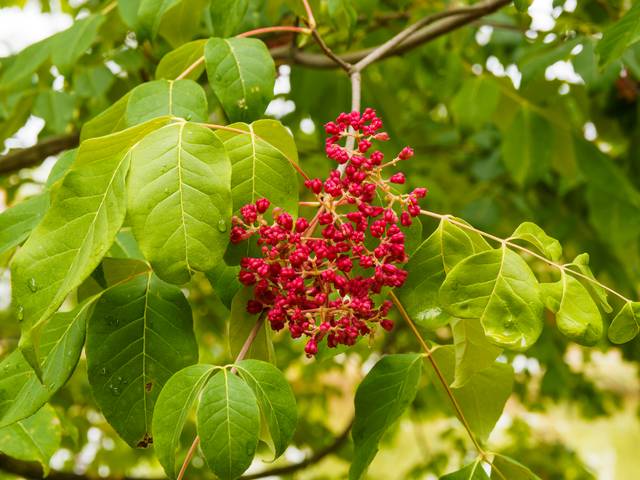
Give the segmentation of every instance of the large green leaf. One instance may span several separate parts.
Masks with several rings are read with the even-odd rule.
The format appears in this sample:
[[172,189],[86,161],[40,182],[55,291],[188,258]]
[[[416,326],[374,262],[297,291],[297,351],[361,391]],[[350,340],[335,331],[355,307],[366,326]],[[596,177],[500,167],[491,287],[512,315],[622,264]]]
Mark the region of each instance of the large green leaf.
[[[227,326],[227,337],[229,344],[229,352],[231,358],[236,358],[238,354],[241,350],[246,340],[259,318],[259,316],[247,312],[247,303],[253,296],[253,289],[249,287],[243,287],[237,292],[232,301],[230,317]],[[271,362],[275,362],[275,354],[271,337],[271,330],[268,325],[268,322],[264,322],[246,354],[246,357]]]
[[41,220],[49,206],[49,193],[43,193],[23,201],[1,213],[0,214],[0,254],[5,252],[18,245],[24,241]]
[[482,462],[480,460],[476,460],[475,462],[455,472],[446,475],[440,478],[440,480],[489,480],[489,478],[482,466]]
[[266,362],[248,359],[241,362],[236,366],[240,375],[254,392],[264,419],[268,428],[274,452],[274,459],[282,455],[292,438],[296,428],[297,420],[297,411],[296,400],[289,384],[280,370],[271,364]]
[[[169,52],[162,57],[156,69],[155,75],[156,79],[164,79],[171,80],[175,79],[201,58],[204,54],[204,46],[208,40],[201,39],[187,43]],[[192,70],[185,78],[193,80],[197,80],[204,71],[205,67],[203,60],[199,65]]]
[[84,18],[74,21],[70,28],[55,35],[52,39],[52,51],[51,55],[52,63],[65,75],[71,71],[77,61],[95,41],[100,27],[106,18],[102,15],[91,15]]
[[413,400],[416,394],[421,372],[423,359],[421,354],[395,354],[383,357],[372,369],[358,387],[355,397],[355,417],[352,432],[354,444],[354,451],[352,463],[349,472],[349,479],[354,480],[363,478],[368,467],[374,458],[378,450],[378,445],[383,435],[388,429],[401,415]]
[[[487,440],[501,415],[507,400],[512,392],[514,376],[512,367],[506,363],[494,362],[490,367],[476,372],[471,376],[463,386],[450,388],[451,392],[463,413],[466,420],[475,436],[483,442]],[[436,347],[433,352],[433,358],[447,382],[453,384],[455,377],[455,365],[456,359],[455,346]],[[429,370],[433,383],[442,395],[448,396],[435,374]]]
[[[30,332],[53,314],[71,291],[79,285],[94,269],[108,250],[124,220],[126,212],[126,198],[125,183],[132,149],[142,137],[165,123],[166,119],[159,119],[115,134],[86,141],[80,146],[76,160],[53,196],[49,210],[15,257],[12,264],[12,291],[19,315],[24,322],[21,345],[27,351],[33,351],[33,337]],[[29,358],[30,363],[36,366],[35,358]]]
[[199,29],[205,8],[209,6],[210,0],[180,0],[177,4],[172,6],[166,13],[160,23],[158,31],[160,35],[166,39],[171,45],[175,47],[189,41],[199,33]]
[[50,188],[57,182],[64,177],[71,166],[75,161],[77,154],[77,149],[73,149],[64,152],[59,156],[50,173],[47,179],[46,183],[46,187]]
[[273,91],[276,75],[274,62],[266,46],[262,41],[252,38],[211,38],[205,46],[205,61],[209,82],[229,119],[234,122],[241,121],[251,121],[261,117],[273,96]]
[[603,335],[603,321],[598,307],[583,284],[564,270],[562,270],[560,281],[543,285],[542,291],[545,295],[545,302],[548,308],[555,313],[557,326],[561,333],[573,340],[584,345],[594,345]]
[[50,56],[51,48],[51,37],[39,42],[32,44],[17,54],[8,68],[4,69],[0,78],[0,92],[10,91],[19,87],[27,80],[41,67]]
[[530,469],[509,457],[500,454],[496,454],[492,462],[492,467],[491,480],[502,480],[506,479],[511,480],[542,480],[538,476],[533,473]]
[[81,130],[80,139],[82,141],[92,138],[108,135],[119,131],[125,129],[127,125],[125,116],[129,99],[132,92],[128,92],[108,108],[84,124]]
[[181,117],[196,122],[206,122],[208,114],[207,100],[204,90],[197,83],[191,80],[157,80],[140,85],[132,90],[126,108],[126,120],[129,127],[158,117],[167,116]]
[[95,310],[88,323],[86,352],[89,378],[93,394],[105,417],[123,439],[132,446],[147,447],[152,441],[151,423],[154,405],[163,386],[175,372],[198,361],[198,350],[193,331],[191,312],[189,305],[181,290],[163,282],[150,272],[106,291],[96,305]]
[[173,375],[164,386],[156,402],[152,424],[154,444],[154,450],[167,475],[171,478],[176,477],[178,472],[176,466],[176,453],[180,446],[180,436],[190,413],[205,384],[215,370],[213,365],[198,364],[184,368]]
[[0,429],[0,452],[4,453],[19,460],[40,462],[45,476],[49,471],[49,462],[54,453],[59,449],[61,440],[61,429],[60,422],[52,406],[46,405],[32,416],[6,427]]
[[260,198],[267,198],[272,204],[285,210],[295,217],[298,210],[298,188],[297,173],[293,165],[298,163],[297,152],[293,138],[280,122],[273,120],[260,120],[251,124],[237,123],[229,126],[246,133],[223,130],[219,130],[215,133],[223,142],[232,164],[232,173],[231,184],[234,215],[238,212],[243,205],[254,202]]
[[230,163],[222,143],[209,129],[193,123],[179,123],[166,126],[147,136],[133,152],[129,180],[129,214],[134,233],[144,255],[150,261],[159,277],[169,282],[179,284],[187,282],[194,271],[204,271],[212,269],[221,259],[228,243],[231,212]]
[[550,166],[553,151],[551,142],[539,140],[552,137],[553,130],[547,120],[527,107],[522,107],[503,133],[502,150],[503,160],[507,169],[517,184],[521,187],[541,179],[545,176]]
[[452,330],[456,355],[455,378],[452,387],[461,387],[476,373],[492,366],[494,362],[502,350],[491,343],[486,336],[481,324],[477,319],[454,319],[452,322]]
[[537,225],[531,222],[525,222],[520,224],[508,240],[522,240],[534,246],[545,257],[554,261],[558,261],[562,255],[562,247],[559,241],[549,236]]
[[618,313],[613,320],[608,331],[608,338],[614,343],[619,344],[628,342],[635,338],[640,332],[640,302],[627,302]]
[[[411,318],[421,326],[431,330],[447,323],[450,317],[441,307],[438,295],[439,288],[444,280],[447,272],[463,259],[477,253],[491,248],[480,235],[462,228],[445,218],[440,223],[437,229],[422,243],[411,257],[405,268],[409,274],[405,284],[397,290],[397,294]],[[465,222],[456,218],[452,219],[456,221]]]
[[523,350],[531,346],[537,339],[542,331],[544,306],[540,298],[540,290],[538,282],[528,265],[520,256],[504,246],[499,249],[482,252],[466,259],[455,266],[448,275],[440,290],[440,300],[443,306],[451,315],[463,318],[479,318],[488,337],[497,344],[512,349]]
[[211,5],[211,23],[213,35],[218,37],[225,38],[230,37],[238,33],[241,26],[249,5],[249,0],[212,0]]
[[197,425],[202,451],[211,470],[222,480],[233,480],[240,476],[251,464],[258,443],[260,430],[260,412],[256,397],[251,389],[245,382],[224,368],[208,382],[203,391],[197,413]]
[[140,0],[136,20],[136,25],[144,35],[154,37],[157,33],[163,18],[168,11],[183,0]]
[[93,302],[88,300],[72,311],[56,313],[43,328],[40,347],[40,355],[43,359],[42,374],[43,380],[42,384],[19,349],[13,352],[0,363],[0,428],[32,415],[46,403],[67,381],[75,369],[84,345],[86,318]]
[[624,52],[628,48],[640,41],[640,3],[634,1],[632,6],[626,14],[622,18],[607,29],[605,31],[600,41],[597,46],[597,52],[600,56],[601,63],[606,64],[619,58]]

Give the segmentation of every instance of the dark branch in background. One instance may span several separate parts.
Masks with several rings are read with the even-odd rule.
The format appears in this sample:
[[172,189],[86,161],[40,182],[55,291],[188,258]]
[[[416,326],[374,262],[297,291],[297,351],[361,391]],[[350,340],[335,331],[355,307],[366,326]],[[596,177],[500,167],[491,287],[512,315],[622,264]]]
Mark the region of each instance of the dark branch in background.
[[[310,68],[329,69],[340,67],[346,70],[364,59],[383,46],[389,46],[371,61],[376,61],[404,53],[465,25],[472,23],[484,16],[494,12],[511,2],[511,0],[488,0],[469,7],[448,10],[428,16],[408,27],[383,45],[340,55],[335,55],[321,38],[314,38],[324,53],[314,53],[304,52],[288,46],[275,47],[271,49],[272,56],[276,59],[287,61]],[[49,138],[30,148],[14,151],[0,158],[0,175],[39,164],[48,156],[57,154],[64,150],[78,146],[78,134],[70,134],[63,136]]]
[[50,137],[31,147],[12,151],[4,156],[0,157],[0,175],[12,172],[20,169],[34,166],[39,164],[46,158],[78,145],[79,137],[79,133],[70,134]]
[[317,463],[327,456],[339,450],[348,438],[353,424],[353,418],[344,430],[331,444],[315,453],[299,463],[292,464],[287,466],[277,467],[253,474],[245,475],[239,478],[242,480],[252,480],[266,477],[290,474],[296,471]]

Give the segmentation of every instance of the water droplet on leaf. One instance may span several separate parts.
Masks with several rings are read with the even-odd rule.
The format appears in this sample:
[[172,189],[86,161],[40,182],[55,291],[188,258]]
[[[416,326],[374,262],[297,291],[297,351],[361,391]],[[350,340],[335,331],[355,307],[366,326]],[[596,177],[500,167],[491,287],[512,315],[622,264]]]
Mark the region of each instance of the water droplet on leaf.
[[24,319],[24,309],[23,305],[18,305],[17,308],[17,318],[19,322],[23,321]]
[[28,288],[29,288],[31,292],[35,293],[38,289],[38,287],[35,278],[30,278],[28,282]]
[[225,231],[226,233],[227,227],[226,222],[222,219],[220,219],[217,226],[219,231],[224,233]]

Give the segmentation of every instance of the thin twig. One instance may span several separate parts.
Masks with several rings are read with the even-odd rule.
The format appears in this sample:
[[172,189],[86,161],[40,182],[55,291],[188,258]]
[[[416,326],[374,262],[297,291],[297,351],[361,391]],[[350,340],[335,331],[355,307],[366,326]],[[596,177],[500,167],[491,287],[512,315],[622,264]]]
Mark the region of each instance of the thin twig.
[[447,221],[459,227],[476,233],[484,237],[499,243],[521,251],[563,272],[568,272],[573,275],[600,287],[613,295],[628,303],[633,301],[632,300],[595,279],[589,276],[570,268],[574,264],[560,264],[549,259],[527,248],[513,242],[508,239],[504,239],[478,229],[465,223],[457,221],[452,216],[445,214],[440,214],[425,210],[421,210],[421,214],[434,218]]
[[236,36],[238,38],[244,38],[252,36],[266,33],[277,32],[288,32],[303,33],[307,34],[311,33],[311,28],[292,26],[272,26],[270,27],[264,27],[248,31],[241,33]]
[[485,459],[487,455],[480,445],[472,431],[468,422],[459,404],[438,365],[432,355],[433,351],[428,345],[424,339],[420,334],[416,326],[406,311],[404,307],[393,291],[389,291],[389,295],[392,301],[398,310],[401,316],[410,327],[414,335],[420,344],[426,355],[435,373],[443,387],[457,415],[479,454]]

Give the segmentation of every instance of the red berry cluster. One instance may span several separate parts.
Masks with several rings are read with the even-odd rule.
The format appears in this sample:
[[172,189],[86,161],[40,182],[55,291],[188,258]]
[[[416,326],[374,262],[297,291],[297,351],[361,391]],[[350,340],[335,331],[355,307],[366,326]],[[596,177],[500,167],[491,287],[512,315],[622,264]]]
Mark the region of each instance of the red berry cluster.
[[[335,121],[325,124],[327,156],[343,166],[331,171],[327,180],[313,179],[304,182],[318,201],[305,203],[319,206],[316,215],[310,220],[301,217],[294,221],[291,215],[275,207],[271,213],[275,221],[270,224],[265,217],[271,203],[265,198],[241,208],[241,218],[235,217],[230,239],[235,244],[257,234],[263,257],[246,257],[241,260],[240,282],[254,288],[254,298],[248,302],[247,311],[256,314],[265,310],[273,330],[280,330],[287,326],[293,338],[309,337],[305,350],[309,357],[317,354],[319,342],[326,338],[328,346],[353,345],[360,336],[372,333],[378,324],[387,331],[393,329],[393,322],[386,317],[391,307],[390,300],[376,305],[374,294],[379,294],[384,287],[400,287],[404,282],[408,273],[400,267],[406,260],[404,227],[408,227],[420,212],[418,200],[426,195],[426,188],[417,188],[409,194],[398,194],[390,184],[405,184],[405,174],[396,173],[387,178],[383,178],[383,170],[413,156],[413,150],[406,146],[393,160],[384,163],[384,153],[372,149],[372,142],[389,140],[388,134],[380,131],[382,122],[371,108],[363,112],[341,113]],[[353,150],[341,145],[341,140],[352,138]]]

